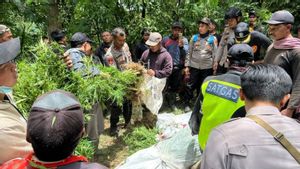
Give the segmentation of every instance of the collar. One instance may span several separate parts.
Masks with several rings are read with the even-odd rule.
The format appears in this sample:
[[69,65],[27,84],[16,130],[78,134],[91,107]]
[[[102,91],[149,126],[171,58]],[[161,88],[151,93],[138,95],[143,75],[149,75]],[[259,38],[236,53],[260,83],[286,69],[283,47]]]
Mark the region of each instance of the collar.
[[29,165],[35,169],[54,169],[60,166],[62,166],[77,162],[88,162],[87,158],[83,156],[78,156],[72,155],[63,160],[54,162],[46,162],[38,160],[35,156],[34,153],[30,153],[25,159],[29,162]]
[[200,34],[198,35],[202,38],[205,38],[209,36],[209,32],[208,32],[204,34]]
[[110,47],[112,43],[107,43],[103,42],[102,45],[104,47]]
[[227,73],[236,75],[241,76],[242,72],[236,69],[229,69],[229,71]]
[[247,112],[247,116],[250,115],[281,115],[281,114],[277,107],[271,106],[255,106],[257,107],[253,107]]
[[173,35],[172,33],[169,37],[170,39],[174,40],[178,40],[178,36],[176,39]]

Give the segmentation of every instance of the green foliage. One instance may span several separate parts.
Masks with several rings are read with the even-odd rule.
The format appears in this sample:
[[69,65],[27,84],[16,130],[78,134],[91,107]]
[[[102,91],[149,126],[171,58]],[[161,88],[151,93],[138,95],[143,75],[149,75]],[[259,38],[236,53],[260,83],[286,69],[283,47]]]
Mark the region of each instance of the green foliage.
[[129,148],[129,153],[131,154],[139,150],[147,148],[155,144],[156,142],[155,137],[157,133],[157,130],[155,129],[149,129],[143,126],[139,127],[135,127],[132,132],[124,136],[124,140],[127,146],[128,144]]
[[[66,67],[53,51],[59,47],[54,45],[50,48],[42,43],[35,47],[30,51],[36,59],[32,62],[27,59],[23,60],[18,63],[19,76],[18,83],[15,88],[14,93],[18,106],[22,113],[27,114],[32,104],[37,97],[37,96],[54,89],[61,89],[69,91],[75,95],[86,110],[91,108],[94,103],[99,102],[115,102],[120,105],[123,103],[123,99],[129,94],[131,88],[134,88],[139,78],[134,72],[128,70],[121,72],[115,68],[98,66],[98,68],[102,73],[98,76],[87,78],[88,77],[83,78],[81,73],[88,74],[91,72],[75,72],[67,70]],[[94,65],[87,59],[86,63],[89,70]]]
[[78,145],[75,150],[75,155],[80,155],[84,156],[89,159],[92,159],[94,154],[94,148],[93,143],[86,138],[82,138],[84,139],[81,139],[79,144]]

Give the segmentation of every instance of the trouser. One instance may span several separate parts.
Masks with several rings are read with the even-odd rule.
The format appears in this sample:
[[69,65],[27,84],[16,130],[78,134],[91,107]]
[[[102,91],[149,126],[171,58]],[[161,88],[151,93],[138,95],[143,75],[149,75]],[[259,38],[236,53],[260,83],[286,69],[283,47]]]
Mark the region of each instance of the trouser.
[[182,68],[180,67],[175,66],[172,71],[172,74],[168,77],[166,85],[166,90],[164,94],[166,99],[167,103],[171,106],[175,104],[175,101],[176,93],[178,93],[181,87],[183,79],[182,70]]
[[209,76],[213,75],[213,69],[200,69],[192,68],[191,66],[190,71],[190,80],[187,84],[187,88],[186,95],[185,99],[186,103],[190,103],[188,102],[193,99],[194,96],[193,93],[196,88],[197,92],[197,96],[198,96],[201,90],[201,86],[205,78]]
[[225,74],[228,70],[229,69],[224,66],[218,65],[218,66],[217,70],[216,75],[220,75]]
[[172,71],[171,75],[168,77],[166,87],[167,85],[168,91],[173,92],[177,92],[179,90],[182,80],[183,77],[182,72],[182,68],[180,67],[175,66]]
[[157,120],[157,115],[154,114],[150,112],[150,111],[144,104],[143,106],[143,114],[142,123],[148,128],[154,128],[156,124]]
[[112,104],[111,109],[110,124],[110,128],[117,128],[117,125],[119,121],[119,117],[122,113],[125,121],[125,125],[129,124],[131,119],[132,113],[132,105],[130,101],[126,100],[123,103],[123,107],[121,106],[119,106],[115,103]]
[[99,135],[104,131],[104,119],[102,109],[100,105],[100,103],[95,103],[90,111],[89,116],[90,114],[90,119],[87,124],[86,131],[89,139],[96,142],[96,145],[99,139]]

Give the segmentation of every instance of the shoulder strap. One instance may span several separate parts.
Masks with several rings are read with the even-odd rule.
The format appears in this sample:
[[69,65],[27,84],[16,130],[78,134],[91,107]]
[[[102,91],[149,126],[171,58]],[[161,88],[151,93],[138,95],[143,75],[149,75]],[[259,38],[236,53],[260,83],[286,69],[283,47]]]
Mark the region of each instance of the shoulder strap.
[[276,141],[277,141],[293,156],[296,161],[300,164],[300,153],[287,139],[284,135],[283,133],[279,132],[273,128],[267,123],[263,120],[257,116],[253,115],[250,115],[246,117],[254,121],[259,125],[262,127],[272,135]]
[[195,34],[194,36],[193,34],[193,41],[194,43],[198,41],[199,38],[199,34]]
[[214,44],[215,36],[211,35],[210,34],[207,40],[207,41],[210,45]]

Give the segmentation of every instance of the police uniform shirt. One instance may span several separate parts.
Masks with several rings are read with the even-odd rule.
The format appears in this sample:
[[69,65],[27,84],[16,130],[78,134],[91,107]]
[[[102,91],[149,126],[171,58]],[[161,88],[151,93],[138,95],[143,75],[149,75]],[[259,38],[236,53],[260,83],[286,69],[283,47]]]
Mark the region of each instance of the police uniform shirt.
[[[206,146],[206,148],[202,157],[201,165],[201,169],[299,169],[300,166],[297,162],[283,146],[279,143],[263,128],[250,119],[248,118],[241,118],[232,120],[216,128],[212,131]],[[288,140],[300,151],[300,124],[293,119],[282,115],[276,107],[270,106],[262,106],[251,108],[247,113],[247,115],[256,115],[265,121],[276,130],[283,133]]]
[[32,152],[32,149],[31,144],[26,141],[26,121],[24,118],[10,101],[8,97],[1,93],[0,92],[1,97],[0,102],[0,122],[1,120],[0,127],[0,164],[11,159],[19,157],[23,157],[27,155],[28,153]]

